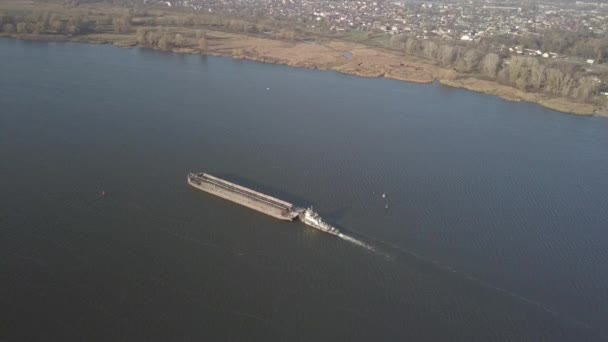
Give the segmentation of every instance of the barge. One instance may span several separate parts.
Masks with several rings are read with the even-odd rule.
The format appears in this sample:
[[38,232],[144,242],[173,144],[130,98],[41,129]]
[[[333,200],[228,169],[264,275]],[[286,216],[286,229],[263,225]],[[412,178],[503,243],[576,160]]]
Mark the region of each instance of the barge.
[[292,221],[299,216],[299,211],[294,208],[293,204],[256,191],[213,176],[205,173],[189,173],[187,177],[188,184],[198,189],[226,199],[252,209],[282,220]]

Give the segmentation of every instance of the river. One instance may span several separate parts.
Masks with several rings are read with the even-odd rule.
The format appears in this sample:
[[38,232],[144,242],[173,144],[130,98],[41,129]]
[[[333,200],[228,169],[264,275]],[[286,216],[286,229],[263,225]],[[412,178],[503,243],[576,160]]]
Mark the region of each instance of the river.
[[[530,103],[517,103],[436,84],[420,85],[211,57],[73,43],[38,43],[0,39],[0,214],[0,340],[15,341],[206,341],[601,341],[608,336],[608,119],[560,114]],[[356,243],[316,231],[298,223],[282,222],[186,186],[187,171],[205,171],[303,206],[309,204]]]

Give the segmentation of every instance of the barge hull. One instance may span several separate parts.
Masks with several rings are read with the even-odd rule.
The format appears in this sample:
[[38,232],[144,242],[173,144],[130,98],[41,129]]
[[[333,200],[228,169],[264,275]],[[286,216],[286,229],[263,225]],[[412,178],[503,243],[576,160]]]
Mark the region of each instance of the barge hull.
[[223,180],[206,174],[190,174],[187,179],[189,184],[195,188],[212,194],[257,211],[282,220],[292,221],[298,216],[298,212],[294,211],[292,204],[261,193]]

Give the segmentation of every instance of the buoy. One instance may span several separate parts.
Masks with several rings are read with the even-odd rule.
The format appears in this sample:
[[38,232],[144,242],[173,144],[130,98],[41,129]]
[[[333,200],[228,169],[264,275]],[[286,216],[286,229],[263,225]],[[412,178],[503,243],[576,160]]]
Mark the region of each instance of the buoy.
[[382,195],[382,198],[385,198],[386,196],[386,195],[384,192]]
[[102,190],[101,193],[101,197],[105,197],[107,193],[106,194],[105,190]]

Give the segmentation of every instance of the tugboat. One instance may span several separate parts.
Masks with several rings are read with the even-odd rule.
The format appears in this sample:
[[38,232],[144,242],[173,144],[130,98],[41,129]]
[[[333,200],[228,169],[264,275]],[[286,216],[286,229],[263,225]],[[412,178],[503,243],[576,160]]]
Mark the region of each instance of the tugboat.
[[304,223],[312,227],[322,231],[328,233],[335,235],[339,235],[340,231],[336,228],[323,221],[319,214],[314,211],[311,207],[300,212],[299,219]]

